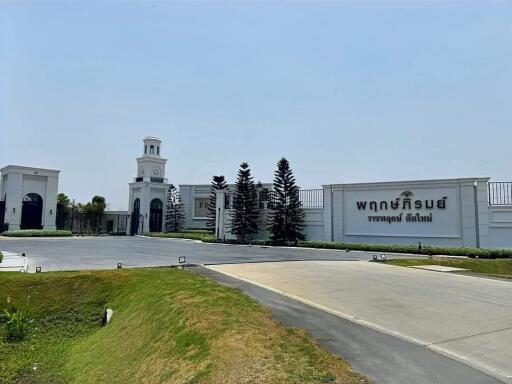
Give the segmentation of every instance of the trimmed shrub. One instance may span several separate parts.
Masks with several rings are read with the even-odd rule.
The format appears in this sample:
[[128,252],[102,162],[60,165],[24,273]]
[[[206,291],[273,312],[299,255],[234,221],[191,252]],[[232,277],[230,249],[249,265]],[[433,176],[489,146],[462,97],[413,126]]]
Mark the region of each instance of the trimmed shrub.
[[213,235],[209,232],[205,233],[188,232],[148,232],[143,235],[151,237],[170,238],[178,238],[196,240],[208,241],[213,240]]
[[383,244],[362,244],[333,242],[311,241],[304,241],[297,244],[296,246],[305,247],[331,249],[352,250],[375,252],[406,253],[414,254],[431,255],[465,256],[473,258],[512,258],[512,249],[491,249],[464,247],[451,247],[429,246],[423,246],[420,250],[417,246],[413,245]]
[[482,248],[460,247],[423,246],[421,250],[415,245],[383,244],[351,243],[316,241],[282,242],[278,243],[267,240],[256,240],[245,242],[231,239],[223,242],[212,238],[208,240],[202,240],[206,242],[232,244],[238,244],[268,246],[291,246],[324,249],[347,250],[357,251],[376,252],[400,253],[428,255],[466,256],[472,258],[494,259],[497,258],[512,258],[512,249],[488,249]]
[[181,233],[189,233],[206,234],[212,234],[213,232],[213,231],[206,229],[187,229],[179,231]]
[[17,230],[15,231],[7,231],[2,233],[2,236],[13,237],[61,237],[72,236],[72,232],[65,230]]

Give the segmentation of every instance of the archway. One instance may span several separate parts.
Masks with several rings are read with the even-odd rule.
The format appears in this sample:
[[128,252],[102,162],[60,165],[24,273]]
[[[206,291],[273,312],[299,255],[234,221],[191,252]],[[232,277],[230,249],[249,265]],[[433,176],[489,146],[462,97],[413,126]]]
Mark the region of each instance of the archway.
[[150,217],[149,226],[150,232],[162,232],[163,210],[163,204],[161,200],[156,198],[151,201],[150,206]]
[[140,212],[140,199],[136,198],[134,201],[131,217],[130,233],[132,236],[139,233]]
[[42,229],[43,198],[39,194],[35,193],[29,193],[23,198],[21,220],[20,229]]

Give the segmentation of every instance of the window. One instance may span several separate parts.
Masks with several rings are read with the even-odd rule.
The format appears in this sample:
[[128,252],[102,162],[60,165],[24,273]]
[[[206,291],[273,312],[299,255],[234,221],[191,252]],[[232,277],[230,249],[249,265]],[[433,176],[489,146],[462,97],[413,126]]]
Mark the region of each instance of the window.
[[154,145],[151,145],[150,148],[150,154],[154,154]]
[[158,145],[157,147],[157,154],[159,155],[160,154],[159,147]]
[[144,153],[147,154],[147,145],[145,145],[145,148]]

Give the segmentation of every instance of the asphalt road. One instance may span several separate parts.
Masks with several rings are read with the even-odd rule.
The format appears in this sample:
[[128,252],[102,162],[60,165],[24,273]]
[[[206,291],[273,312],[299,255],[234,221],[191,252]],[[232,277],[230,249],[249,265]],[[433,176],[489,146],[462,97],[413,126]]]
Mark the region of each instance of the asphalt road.
[[286,326],[303,328],[324,347],[331,352],[342,357],[357,371],[366,375],[379,384],[496,384],[501,382],[470,367],[423,347],[366,327],[315,308],[271,291],[202,267],[191,269],[223,284],[240,289],[270,309],[273,317]]
[[47,238],[43,239],[33,238],[0,238],[0,251],[5,251],[19,253],[25,253],[28,258],[30,272],[34,271],[37,266],[41,266],[43,271],[55,271],[89,269],[106,269],[115,268],[119,261],[125,266],[144,267],[177,265],[179,256],[185,256],[188,264],[211,264],[244,263],[268,261],[319,260],[369,260],[373,255],[362,252],[350,252],[330,250],[316,250],[296,248],[286,248],[213,244],[196,242],[187,240],[137,237],[105,237]]

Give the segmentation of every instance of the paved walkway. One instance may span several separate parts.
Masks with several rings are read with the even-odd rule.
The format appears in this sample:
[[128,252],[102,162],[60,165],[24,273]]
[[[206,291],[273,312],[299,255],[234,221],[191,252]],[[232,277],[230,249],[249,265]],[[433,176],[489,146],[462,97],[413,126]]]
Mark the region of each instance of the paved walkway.
[[364,262],[312,261],[224,265],[209,266],[213,270],[224,273],[267,288],[357,323],[412,342],[453,358],[494,376],[505,382],[512,383],[512,282],[457,275]]

